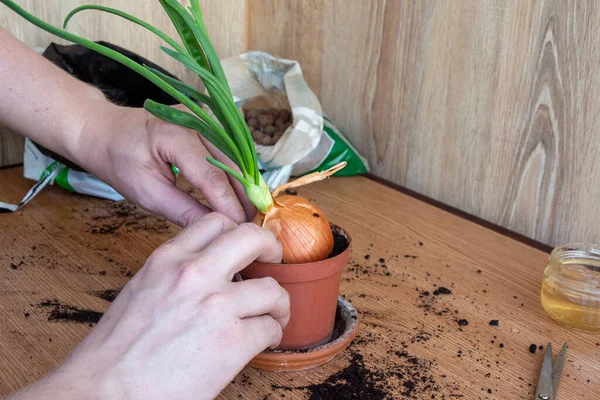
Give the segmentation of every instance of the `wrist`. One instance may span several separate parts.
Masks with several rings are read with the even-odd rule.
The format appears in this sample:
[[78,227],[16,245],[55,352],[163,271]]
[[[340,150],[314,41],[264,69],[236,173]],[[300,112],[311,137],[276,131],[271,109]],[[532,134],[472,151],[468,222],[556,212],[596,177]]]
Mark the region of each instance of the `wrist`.
[[66,132],[68,132],[67,136],[63,142],[63,155],[76,164],[82,167],[86,168],[89,161],[89,157],[94,154],[94,140],[93,136],[105,129],[104,127],[110,122],[110,116],[113,110],[119,107],[109,102],[104,96],[101,91],[88,85],[88,90],[82,97],[81,107],[75,119],[72,120],[71,125]]

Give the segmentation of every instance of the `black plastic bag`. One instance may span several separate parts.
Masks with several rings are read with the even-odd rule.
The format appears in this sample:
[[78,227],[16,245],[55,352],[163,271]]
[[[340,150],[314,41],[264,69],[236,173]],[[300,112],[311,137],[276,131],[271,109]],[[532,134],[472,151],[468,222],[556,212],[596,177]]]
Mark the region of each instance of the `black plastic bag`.
[[[108,100],[119,105],[131,107],[143,107],[144,100],[151,99],[162,104],[173,105],[179,102],[142,76],[121,64],[103,55],[79,45],[59,45],[52,42],[44,51],[43,56],[71,75],[101,90]],[[149,66],[177,79],[174,75],[148,60],[130,51],[103,41],[97,43],[114,50],[141,64]],[[68,160],[36,143],[35,144],[42,153],[60,162],[68,167],[76,170],[83,171],[83,169]]]

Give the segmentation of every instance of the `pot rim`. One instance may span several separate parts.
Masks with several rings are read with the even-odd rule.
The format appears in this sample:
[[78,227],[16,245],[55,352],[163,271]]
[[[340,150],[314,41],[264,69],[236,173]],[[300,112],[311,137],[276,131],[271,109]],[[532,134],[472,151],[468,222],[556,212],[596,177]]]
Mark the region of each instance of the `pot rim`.
[[352,242],[352,238],[345,229],[340,226],[336,224],[330,223],[331,229],[335,228],[340,229],[346,237],[348,241],[347,247],[341,252],[335,256],[318,261],[306,263],[296,263],[292,264],[276,263],[266,263],[258,261],[254,261],[252,264],[268,265],[275,267],[279,266],[284,267],[308,267],[325,263],[330,262],[342,256],[349,251]]
[[346,248],[340,253],[333,257],[318,261],[307,263],[294,264],[272,263],[267,263],[256,261],[252,262],[248,267],[241,271],[241,275],[245,278],[260,278],[266,276],[271,276],[281,283],[298,283],[302,282],[315,281],[326,278],[340,272],[346,266],[349,257],[352,240],[350,236],[345,229],[335,224],[330,224],[332,228],[336,228],[342,231],[348,242]]

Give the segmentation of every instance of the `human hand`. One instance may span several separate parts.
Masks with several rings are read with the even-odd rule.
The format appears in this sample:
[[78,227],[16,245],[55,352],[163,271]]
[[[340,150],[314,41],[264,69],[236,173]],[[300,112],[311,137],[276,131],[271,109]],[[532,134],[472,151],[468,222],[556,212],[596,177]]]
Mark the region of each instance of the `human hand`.
[[268,262],[278,262],[281,258],[281,245],[270,232],[250,223],[239,225],[217,212],[205,216],[155,251],[140,270],[124,288],[97,325],[75,350],[71,357],[51,376],[18,395],[19,399],[57,398],[66,399],[205,399],[214,398],[253,357],[265,349],[279,345],[283,329],[289,320],[289,296],[271,277],[232,283],[233,275],[256,259]]
[[0,120],[2,124],[24,135],[81,166],[112,186],[124,196],[180,225],[184,226],[211,211],[188,194],[176,188],[171,165],[176,165],[187,180],[202,192],[212,209],[228,216],[238,223],[253,219],[255,209],[247,199],[243,186],[206,161],[206,156],[210,155],[236,169],[235,165],[219,151],[193,131],[160,121],[144,110],[117,106],[108,102],[100,91],[72,77],[22,44],[7,32],[0,28],[0,87],[2,91],[0,98]]
[[209,155],[237,169],[233,163],[211,144],[195,132],[160,120],[142,109],[121,107],[102,101],[90,107],[77,142],[77,151],[73,152],[76,162],[113,187],[125,197],[181,226],[186,226],[191,222],[211,211],[187,193],[177,188],[171,165],[176,165],[184,178],[201,191],[213,210],[223,213],[238,223],[251,220],[257,210],[248,200],[242,185],[206,160]]

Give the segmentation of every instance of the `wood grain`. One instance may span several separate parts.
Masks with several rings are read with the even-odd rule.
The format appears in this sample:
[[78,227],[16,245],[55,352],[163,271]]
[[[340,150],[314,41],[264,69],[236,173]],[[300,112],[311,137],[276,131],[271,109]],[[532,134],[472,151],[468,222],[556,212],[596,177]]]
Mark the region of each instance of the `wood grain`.
[[249,47],[300,61],[310,83],[322,102],[324,109],[368,158],[375,174],[450,205],[548,244],[582,241],[600,242],[600,232],[596,228],[600,222],[596,199],[600,194],[600,166],[596,155],[600,146],[600,138],[596,133],[600,110],[598,84],[600,73],[595,67],[600,60],[595,38],[600,34],[600,3],[591,1],[392,1],[348,2],[344,0],[297,2],[254,0],[249,9]]
[[[311,395],[306,386],[320,383],[348,367],[350,358],[362,355],[367,371],[395,373],[395,377],[383,374],[379,384],[393,399],[400,399],[405,388],[399,374],[415,374],[433,380],[436,391],[416,390],[411,398],[517,399],[532,398],[543,353],[532,354],[527,350],[532,343],[540,345],[570,343],[559,395],[561,399],[596,399],[600,390],[600,355],[597,336],[558,327],[544,312],[539,301],[540,284],[547,254],[362,177],[333,179],[300,189],[300,194],[316,202],[332,221],[344,227],[353,236],[352,258],[343,274],[341,292],[361,313],[361,332],[352,347],[324,367],[298,373],[271,373],[246,368],[222,394],[220,399],[306,399]],[[20,212],[0,215],[0,397],[45,375],[66,357],[92,328],[85,324],[48,321],[48,310],[38,305],[45,299],[56,299],[65,304],[104,312],[109,305],[92,292],[123,287],[155,247],[174,235],[178,229],[131,207],[127,216],[120,212],[122,205],[69,193],[51,186]],[[22,169],[0,170],[0,200],[16,202],[31,185],[21,177]],[[435,296],[432,292],[441,286],[449,288],[453,294]],[[98,226],[117,227],[109,233],[93,233]],[[468,326],[459,327],[458,319],[468,320]],[[497,328],[488,324],[494,319],[499,321]]]
[[[115,16],[94,11],[86,11],[73,18],[69,25],[69,31],[92,40],[104,40],[133,51],[158,64],[188,83],[200,84],[199,79],[184,67],[161,51],[159,47],[163,42],[146,30],[125,20]],[[31,0],[19,0],[18,4],[33,14],[56,26],[61,26],[64,18],[71,10],[81,5],[91,3],[116,8],[136,16],[150,23],[174,38],[179,36],[158,1],[136,0],[123,1],[113,0],[99,0],[91,2],[86,0],[43,1]],[[223,58],[238,54],[243,51],[244,43],[245,0],[200,0],[209,33],[218,55]],[[0,10],[0,26],[10,32],[30,47],[46,48],[51,42],[66,44],[68,43],[32,25],[1,5]],[[0,131],[0,166],[14,164],[22,159],[22,142],[15,138],[14,134]],[[190,1],[181,0],[186,7]]]
[[[595,199],[600,195],[600,170],[597,158],[600,140],[595,133],[600,117],[600,73],[596,67],[600,60],[595,39],[600,32],[600,3],[592,1],[541,0],[518,2],[461,0],[455,1],[368,1],[318,0],[289,2],[284,0],[206,0],[202,1],[211,34],[221,57],[237,54],[246,49],[257,49],[300,61],[308,81],[322,101],[325,110],[369,160],[376,175],[477,216],[550,245],[577,241],[600,242],[600,217]],[[186,79],[194,79],[159,52],[158,43],[152,36],[114,17],[90,12],[73,20],[72,30],[87,37],[109,40],[147,56]],[[46,46],[51,37],[5,11],[0,14],[0,23],[31,46]],[[103,1],[97,3],[120,7],[146,19],[173,35],[173,29],[155,3]],[[57,25],[68,10],[84,1],[72,0],[55,3],[24,0],[19,4]],[[11,163],[22,150],[4,140],[1,154],[10,154]]]
[[22,162],[24,145],[24,139],[19,135],[0,125],[0,167],[19,164]]

